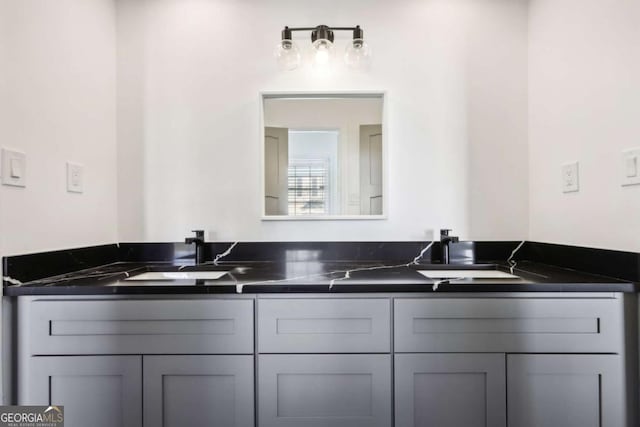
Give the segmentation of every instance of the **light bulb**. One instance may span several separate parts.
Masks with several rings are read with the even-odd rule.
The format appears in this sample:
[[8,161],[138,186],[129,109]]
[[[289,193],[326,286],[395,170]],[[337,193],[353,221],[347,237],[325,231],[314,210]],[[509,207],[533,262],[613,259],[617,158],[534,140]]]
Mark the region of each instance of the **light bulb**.
[[347,65],[353,68],[360,69],[366,69],[370,64],[371,54],[371,50],[366,42],[362,39],[353,39],[352,43],[348,44],[345,53],[345,61]]
[[317,39],[313,44],[313,65],[320,68],[325,68],[329,66],[333,55],[333,43],[326,39]]
[[275,54],[278,66],[282,70],[287,70],[289,71],[298,68],[301,62],[301,57],[300,52],[296,44],[292,40],[284,39],[276,46]]
[[329,59],[329,53],[325,46],[320,46],[317,50],[315,58],[315,61],[319,64],[323,65],[328,63]]

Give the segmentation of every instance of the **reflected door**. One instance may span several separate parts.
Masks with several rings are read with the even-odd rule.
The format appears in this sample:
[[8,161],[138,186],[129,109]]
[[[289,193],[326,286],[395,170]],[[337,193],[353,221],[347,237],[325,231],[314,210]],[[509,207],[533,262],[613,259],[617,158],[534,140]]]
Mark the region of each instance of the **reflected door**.
[[265,127],[265,215],[287,215],[288,211],[287,201],[288,161],[288,128]]
[[360,197],[361,203],[360,213],[364,215],[382,215],[383,208],[382,184],[383,180],[382,171],[382,126],[378,124],[374,125],[360,125]]

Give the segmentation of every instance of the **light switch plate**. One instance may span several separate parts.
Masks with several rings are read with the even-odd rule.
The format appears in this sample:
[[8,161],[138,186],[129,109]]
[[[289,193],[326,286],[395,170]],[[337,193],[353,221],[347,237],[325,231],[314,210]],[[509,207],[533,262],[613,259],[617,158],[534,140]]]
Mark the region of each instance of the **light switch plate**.
[[74,193],[83,193],[83,166],[79,164],[71,162],[67,162],[67,191]]
[[564,193],[577,192],[579,191],[579,166],[578,162],[573,162],[562,165],[562,190]]
[[25,153],[5,148],[2,148],[2,184],[4,185],[22,187],[26,187],[26,157]]
[[622,186],[640,185],[640,148],[633,149],[622,151]]

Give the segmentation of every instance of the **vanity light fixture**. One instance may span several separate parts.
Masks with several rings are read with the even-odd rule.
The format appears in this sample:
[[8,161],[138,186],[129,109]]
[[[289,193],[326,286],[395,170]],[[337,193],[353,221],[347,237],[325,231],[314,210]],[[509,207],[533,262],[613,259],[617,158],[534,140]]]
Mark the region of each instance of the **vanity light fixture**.
[[335,55],[334,40],[334,31],[353,31],[353,40],[347,45],[344,56],[344,59],[349,67],[361,69],[366,68],[371,58],[371,50],[363,37],[363,31],[359,25],[354,27],[331,27],[324,25],[320,25],[315,27],[301,27],[291,28],[287,26],[282,30],[280,43],[277,45],[275,55],[279,68],[283,70],[293,70],[299,67],[302,62],[302,56],[297,45],[292,39],[292,32],[297,31],[311,31],[312,53],[311,51],[313,67],[322,68],[328,66]]

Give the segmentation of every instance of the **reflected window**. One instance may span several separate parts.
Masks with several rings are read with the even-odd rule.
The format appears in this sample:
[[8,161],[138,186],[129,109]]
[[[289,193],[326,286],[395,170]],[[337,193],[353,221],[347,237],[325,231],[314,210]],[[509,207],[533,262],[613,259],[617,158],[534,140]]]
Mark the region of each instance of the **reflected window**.
[[338,176],[337,172],[339,131],[333,130],[304,130],[288,129],[288,185],[287,198],[288,206],[287,213],[292,216],[303,215],[324,215],[334,213],[338,208],[339,201],[336,193]]
[[302,160],[292,159],[289,164],[288,173],[289,188],[288,189],[288,215],[316,215],[329,213],[329,188],[326,184],[328,180],[329,169],[327,160],[318,159],[316,160]]

